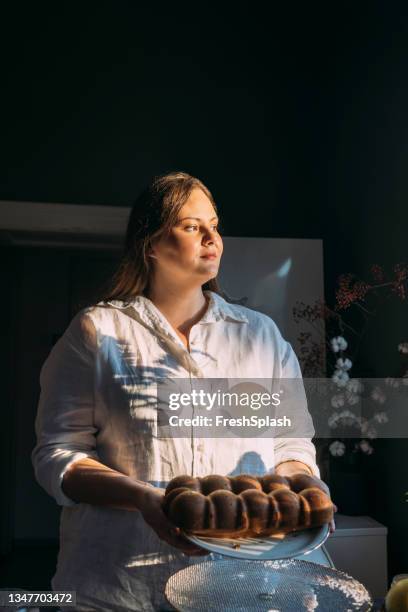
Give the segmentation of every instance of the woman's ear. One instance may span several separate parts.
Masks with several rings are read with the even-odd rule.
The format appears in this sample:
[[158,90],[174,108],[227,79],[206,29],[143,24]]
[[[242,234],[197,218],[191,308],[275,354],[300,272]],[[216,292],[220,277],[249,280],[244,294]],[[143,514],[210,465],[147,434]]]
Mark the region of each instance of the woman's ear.
[[157,260],[157,256],[155,255],[154,248],[150,242],[146,250],[147,256],[147,257],[152,258],[156,258]]

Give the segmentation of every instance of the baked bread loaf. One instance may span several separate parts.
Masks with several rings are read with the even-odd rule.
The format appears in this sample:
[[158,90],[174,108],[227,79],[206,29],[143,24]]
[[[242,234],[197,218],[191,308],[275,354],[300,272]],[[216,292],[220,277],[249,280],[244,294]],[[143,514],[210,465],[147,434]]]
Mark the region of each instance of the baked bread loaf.
[[179,476],[171,480],[167,486],[163,502],[164,511],[171,522],[188,533],[200,536],[237,538],[266,536],[291,532],[319,526],[330,522],[333,517],[333,505],[327,493],[318,485],[319,481],[313,477],[302,473],[287,478],[273,474],[267,474],[261,477],[244,474],[233,477],[214,475],[203,477]]

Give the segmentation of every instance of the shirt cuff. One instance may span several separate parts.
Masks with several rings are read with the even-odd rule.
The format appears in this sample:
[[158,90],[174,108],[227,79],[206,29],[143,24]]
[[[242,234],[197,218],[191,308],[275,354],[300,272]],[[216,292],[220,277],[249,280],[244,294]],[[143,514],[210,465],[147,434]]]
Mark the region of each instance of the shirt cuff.
[[303,463],[309,467],[313,475],[320,479],[320,471],[317,465],[311,458],[309,455],[300,451],[295,451],[291,452],[289,451],[286,453],[276,453],[275,458],[275,467],[279,464],[289,460],[293,460],[298,461]]

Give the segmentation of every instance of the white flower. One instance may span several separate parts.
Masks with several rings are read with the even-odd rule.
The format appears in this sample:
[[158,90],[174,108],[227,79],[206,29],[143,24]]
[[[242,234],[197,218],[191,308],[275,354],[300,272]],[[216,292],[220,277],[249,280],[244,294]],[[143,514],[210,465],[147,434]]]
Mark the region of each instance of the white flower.
[[347,384],[347,390],[351,393],[359,394],[360,393],[364,390],[364,386],[359,379],[355,378],[350,378],[350,379]]
[[374,414],[373,418],[377,423],[381,424],[386,423],[388,422],[388,418],[387,414],[383,411],[375,414]]
[[386,384],[391,387],[394,388],[398,388],[400,383],[399,384],[399,380],[396,378],[389,377],[385,379]]
[[338,413],[335,412],[330,416],[328,420],[328,424],[330,428],[336,428],[337,426],[337,422],[339,418],[339,417]]
[[347,371],[351,369],[352,365],[352,363],[350,359],[346,358],[347,359],[339,358],[338,358],[336,362],[336,368],[340,370]]
[[335,370],[334,374],[332,375],[332,379],[335,384],[339,387],[345,387],[349,379],[349,377],[348,373],[342,370]]
[[377,433],[375,429],[370,422],[371,421],[365,421],[361,427],[361,431],[364,436],[369,438],[372,439],[377,437]]
[[331,400],[331,404],[333,408],[341,408],[345,403],[344,395],[342,394],[337,394],[333,396]]
[[368,428],[365,435],[366,435],[366,437],[370,439],[374,439],[378,437],[378,434],[375,428],[373,427],[368,427]]
[[339,417],[342,421],[345,426],[350,426],[354,424],[356,420],[356,415],[352,412],[350,410],[346,409],[347,410],[343,410],[339,415]]
[[330,342],[333,352],[337,352],[346,350],[348,345],[346,340],[342,336],[339,336],[332,338]]
[[348,404],[352,406],[358,404],[360,400],[360,396],[354,393],[353,393],[346,391],[346,392],[345,396]]
[[336,440],[330,444],[329,449],[330,453],[334,456],[340,456],[344,455],[345,451],[345,445],[343,442]]
[[367,440],[361,440],[359,445],[362,452],[363,452],[368,455],[370,455],[372,454],[374,449],[373,448]]
[[379,386],[375,386],[371,393],[371,398],[375,401],[381,404],[383,404],[386,400],[386,396],[382,390]]
[[404,354],[408,354],[408,342],[403,342],[398,345],[398,351]]
[[350,409],[345,409],[338,415],[343,418],[350,417],[355,417],[354,413],[349,410]]

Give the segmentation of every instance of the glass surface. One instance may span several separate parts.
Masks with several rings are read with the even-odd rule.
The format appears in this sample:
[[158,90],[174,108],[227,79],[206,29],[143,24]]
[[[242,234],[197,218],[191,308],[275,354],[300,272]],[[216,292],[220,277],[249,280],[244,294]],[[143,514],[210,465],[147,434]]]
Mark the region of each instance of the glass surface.
[[208,612],[221,610],[224,612],[275,611],[295,612],[321,610],[350,610],[369,611],[372,605],[372,601],[366,588],[356,580],[344,573],[318,564],[299,560],[261,561],[232,560],[209,561],[191,566],[174,574],[167,582],[165,593],[168,600],[179,612]]

